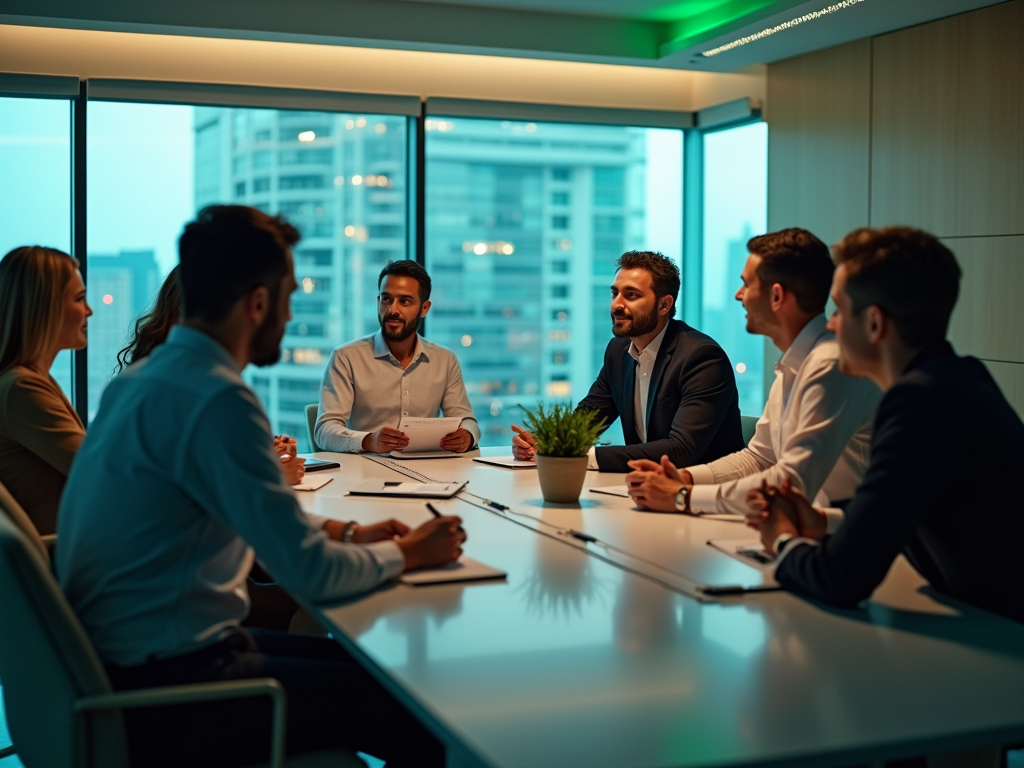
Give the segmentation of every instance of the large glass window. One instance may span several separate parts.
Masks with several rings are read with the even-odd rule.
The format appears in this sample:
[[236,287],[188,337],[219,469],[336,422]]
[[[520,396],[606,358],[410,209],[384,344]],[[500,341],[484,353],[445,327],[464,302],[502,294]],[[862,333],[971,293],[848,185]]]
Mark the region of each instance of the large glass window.
[[91,102],[88,109],[89,298],[96,312],[90,337],[89,411],[94,414],[136,317],[148,310],[161,283],[177,260],[177,237],[200,207],[215,203],[238,203],[285,215],[304,235],[294,254],[299,288],[292,298],[293,320],[286,330],[281,361],[271,368],[247,368],[245,376],[263,401],[275,430],[297,437],[301,450],[309,450],[303,408],[318,401],[322,373],[333,347],[376,330],[376,275],[387,260],[406,258],[407,121],[406,117],[276,110]]
[[[682,244],[682,130],[434,117],[426,122],[426,265],[435,283],[427,326],[429,339],[457,352],[472,405],[482,428],[481,445],[506,444],[510,438],[509,422],[521,420],[518,403],[531,408],[538,400],[582,400],[600,369],[611,332],[609,309],[614,262],[626,249],[658,250],[679,263]],[[621,428],[616,424],[608,438],[621,440]]]
[[704,138],[704,199],[701,330],[716,339],[726,351],[734,367],[739,394],[741,413],[760,416],[764,407],[764,337],[747,334],[744,310],[734,297],[741,284],[740,276],[747,257],[746,243],[751,237],[765,233],[767,209],[767,123],[760,122],[706,134]]
[[[63,100],[0,97],[0,257],[16,247],[27,245],[43,245],[71,252],[71,204],[70,102]],[[63,351],[54,360],[51,373],[68,395],[72,393],[71,352]]]

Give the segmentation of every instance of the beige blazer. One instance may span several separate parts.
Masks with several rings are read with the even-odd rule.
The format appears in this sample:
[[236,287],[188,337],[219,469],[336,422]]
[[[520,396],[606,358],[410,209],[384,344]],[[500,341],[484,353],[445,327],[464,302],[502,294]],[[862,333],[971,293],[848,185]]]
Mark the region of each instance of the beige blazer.
[[85,436],[85,428],[70,402],[52,377],[21,366],[14,366],[0,374],[0,479],[21,505],[43,535],[55,532],[57,515],[61,497],[73,459]]

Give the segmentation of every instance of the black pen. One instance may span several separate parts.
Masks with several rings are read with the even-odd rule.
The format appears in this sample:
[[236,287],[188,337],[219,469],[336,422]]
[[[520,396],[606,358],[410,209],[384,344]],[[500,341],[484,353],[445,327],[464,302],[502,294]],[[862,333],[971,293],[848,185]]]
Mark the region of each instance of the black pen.
[[426,505],[427,508],[436,519],[442,516],[441,514],[431,503],[427,502]]

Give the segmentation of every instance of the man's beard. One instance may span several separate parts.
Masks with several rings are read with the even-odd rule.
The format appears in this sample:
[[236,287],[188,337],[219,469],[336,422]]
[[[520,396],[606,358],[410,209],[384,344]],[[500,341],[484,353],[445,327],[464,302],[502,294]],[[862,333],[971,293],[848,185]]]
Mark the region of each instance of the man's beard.
[[253,364],[260,367],[270,366],[278,362],[281,356],[281,343],[285,330],[283,324],[279,324],[279,316],[276,299],[271,299],[271,305],[272,309],[256,331],[250,346],[250,359]]
[[[387,316],[379,317],[379,321],[383,337],[388,341],[401,342],[409,338],[417,332],[420,322],[420,318],[418,315],[410,321],[406,321],[402,318],[398,316]],[[389,331],[386,326],[386,322],[394,320],[403,322],[402,328],[396,332]]]
[[630,322],[621,329],[616,326],[614,322],[617,319],[629,318],[625,315],[617,317],[615,314],[612,314],[613,323],[612,330],[614,336],[619,337],[636,337],[644,335],[655,330],[658,322],[657,308],[655,307],[650,313],[641,315],[633,315]]

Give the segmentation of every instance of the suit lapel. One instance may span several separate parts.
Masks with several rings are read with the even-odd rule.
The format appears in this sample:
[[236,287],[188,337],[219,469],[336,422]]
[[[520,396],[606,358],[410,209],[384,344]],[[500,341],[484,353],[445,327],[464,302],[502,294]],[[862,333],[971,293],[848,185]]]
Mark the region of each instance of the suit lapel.
[[635,373],[636,362],[629,353],[628,345],[623,354],[622,370],[624,375],[622,385],[623,398],[620,410],[620,418],[625,444],[632,444],[638,442],[639,438],[636,431],[634,401]]
[[650,417],[662,377],[671,359],[677,344],[681,322],[670,320],[668,329],[664,338],[654,366],[648,392],[644,424],[647,437],[650,441]]

